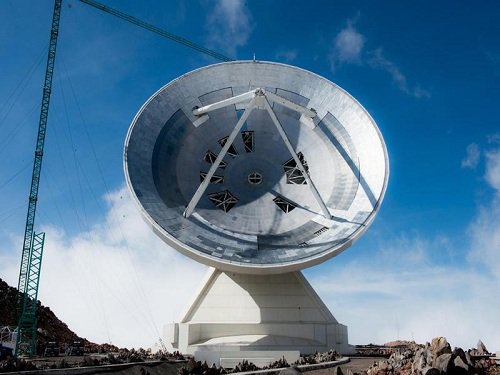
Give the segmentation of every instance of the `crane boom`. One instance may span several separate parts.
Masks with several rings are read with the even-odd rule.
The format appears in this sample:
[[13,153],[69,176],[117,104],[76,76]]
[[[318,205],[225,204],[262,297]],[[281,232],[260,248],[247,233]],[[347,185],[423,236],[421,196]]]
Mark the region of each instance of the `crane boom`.
[[161,29],[137,18],[105,5],[93,0],[79,0],[82,2],[110,14],[127,21],[140,27],[155,33],[169,39],[200,52],[208,55],[222,61],[232,61],[234,60],[218,52],[209,49],[180,36]]
[[19,277],[18,283],[20,314],[18,329],[18,335],[16,347],[16,353],[21,349],[31,355],[35,354],[36,317],[35,317],[43,244],[44,234],[34,234],[34,227],[44,147],[52,85],[59,28],[62,0],[55,0],[46,68],[38,130],[34,159],[30,191],[24,237]]

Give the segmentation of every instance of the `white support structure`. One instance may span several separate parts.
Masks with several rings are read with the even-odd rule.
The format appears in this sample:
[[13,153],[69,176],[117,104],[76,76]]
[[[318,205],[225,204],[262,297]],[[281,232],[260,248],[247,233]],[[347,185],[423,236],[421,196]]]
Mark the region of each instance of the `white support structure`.
[[286,146],[289,151],[290,152],[300,171],[306,180],[311,191],[314,197],[318,203],[322,211],[325,218],[330,219],[332,217],[322,198],[312,180],[309,175],[305,169],[303,164],[294,149],[286,133],[273,110],[266,99],[265,100],[264,105]]
[[249,101],[254,98],[257,90],[252,90],[248,92],[214,103],[210,104],[200,108],[194,109],[193,112],[194,115],[199,116],[207,113],[214,110],[226,107],[233,104],[237,104],[242,102]]
[[[234,129],[228,138],[221,151],[212,165],[204,179],[200,184],[198,188],[193,197],[186,208],[183,214],[186,218],[190,216],[206,189],[220,163],[226,154],[243,125],[255,106],[255,97],[250,102],[247,108],[237,123]],[[213,110],[221,107],[209,109],[209,110]],[[234,103],[224,104],[229,105]]]
[[266,110],[269,114],[287,148],[291,154],[299,169],[306,181],[314,197],[321,209],[325,218],[331,219],[332,217],[326,205],[300,159],[294,149],[284,129],[273,110],[268,101],[271,101],[282,105],[299,113],[310,121],[303,121],[308,125],[316,115],[316,111],[301,106],[273,93],[257,88],[257,89],[217,102],[193,110],[193,114],[197,116],[205,116],[209,112],[242,102],[250,101],[242,116],[241,116],[209,171],[191,199],[183,214],[186,219],[190,216],[201,198],[216,171],[240,130],[252,111],[256,108]]
[[265,95],[267,99],[271,101],[282,105],[290,109],[306,116],[310,118],[315,118],[316,114],[315,110],[306,108],[290,101],[278,95],[265,91]]
[[342,353],[349,353],[352,348],[348,345],[347,327],[337,321],[304,277],[301,272],[295,272],[273,275],[255,275],[228,273],[211,268],[209,276],[203,286],[179,323],[173,323],[164,327],[164,339],[168,350],[178,350],[186,354],[193,354],[197,360],[208,359],[219,365],[228,358],[237,363],[242,359],[271,362],[286,354],[290,359],[299,354],[311,354],[317,351],[326,351],[334,349]]

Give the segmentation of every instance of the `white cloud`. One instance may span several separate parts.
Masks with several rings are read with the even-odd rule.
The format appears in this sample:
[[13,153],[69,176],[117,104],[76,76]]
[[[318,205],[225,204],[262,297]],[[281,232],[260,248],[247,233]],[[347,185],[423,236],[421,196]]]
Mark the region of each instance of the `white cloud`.
[[339,66],[346,63],[351,63],[360,64],[361,62],[362,53],[365,42],[365,37],[355,29],[351,22],[348,22],[348,25],[337,34],[334,40],[331,52],[329,57],[332,70],[333,72]]
[[430,93],[422,88],[418,84],[414,87],[409,87],[406,77],[395,63],[386,58],[383,54],[382,48],[378,48],[371,52],[371,56],[368,60],[368,63],[372,68],[379,69],[386,71],[391,77],[393,81],[401,91],[402,91],[417,98],[430,97]]
[[480,158],[480,151],[479,147],[476,143],[472,143],[467,146],[466,151],[466,157],[462,160],[461,164],[462,168],[469,168],[473,169],[476,168],[479,162]]
[[290,63],[297,59],[298,54],[298,50],[296,49],[291,49],[289,50],[279,50],[276,54],[275,59],[278,61],[282,61],[286,63]]
[[[310,278],[312,284],[340,322],[347,325],[349,329],[349,340],[351,344],[365,344],[369,342],[383,343],[397,339],[414,339],[418,342],[425,342],[437,336],[446,336],[453,345],[470,348],[481,338],[491,349],[500,349],[500,336],[494,327],[498,326],[497,314],[500,309],[500,300],[491,297],[499,290],[499,280],[475,270],[463,259],[459,267],[439,265],[435,262],[427,262],[422,257],[420,247],[425,245],[428,258],[432,241],[424,242],[415,237],[414,243],[405,239],[410,248],[398,247],[387,249],[379,258],[354,261],[340,267],[331,266],[329,273]],[[414,254],[414,248],[420,249]]]
[[[469,228],[469,232],[471,236],[472,248],[469,254],[469,260],[482,266],[500,281],[500,201],[497,196],[491,206],[485,206],[480,208],[479,213]],[[497,290],[496,294],[498,294],[498,289],[500,285],[497,284]]]
[[[122,189],[106,197],[109,207],[105,220],[97,224],[93,229],[70,238],[60,229],[55,227],[42,228],[46,234],[39,299],[48,306],[76,333],[98,343],[111,341],[118,346],[139,347],[150,347],[156,342],[163,325],[179,318],[203,278],[205,267],[177,253],[156,237],[140,217],[126,189]],[[2,251],[0,255],[0,274],[11,285],[16,285],[19,261],[11,252]],[[20,243],[15,245],[20,249]]]
[[485,178],[489,185],[494,189],[495,189],[496,193],[500,196],[500,149],[497,149],[486,152],[485,157],[486,155],[486,171]]
[[252,31],[251,16],[243,0],[218,0],[210,4],[212,8],[212,12],[208,14],[207,18],[209,35],[208,40],[209,45],[223,50],[228,53],[232,57],[236,57],[236,52],[237,48],[246,45]]
[[500,133],[496,133],[494,134],[488,135],[487,138],[488,143],[496,144],[500,144]]
[[483,266],[500,281],[500,148],[495,148],[485,152],[486,161],[485,180],[493,190],[493,197],[490,204],[480,207],[478,215],[468,229],[472,239],[472,250],[469,255],[469,259],[474,262]]

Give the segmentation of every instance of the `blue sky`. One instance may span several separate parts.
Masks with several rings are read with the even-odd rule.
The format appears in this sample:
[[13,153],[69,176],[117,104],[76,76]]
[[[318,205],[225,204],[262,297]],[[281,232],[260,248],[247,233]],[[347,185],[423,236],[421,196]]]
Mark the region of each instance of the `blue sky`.
[[[104,1],[109,5],[237,59],[271,60],[299,66],[326,77],[347,90],[370,112],[384,135],[389,153],[391,172],[386,198],[373,225],[355,245],[343,254],[304,272],[340,322],[349,326],[350,343],[385,342],[399,337],[425,342],[440,334],[448,337],[452,344],[471,348],[480,337],[491,350],[500,350],[500,152],[500,115],[498,109],[500,86],[500,6],[495,2],[470,2],[252,1],[227,0],[207,1]],[[39,298],[80,334],[96,341],[111,341],[119,345],[146,346],[155,341],[162,325],[177,318],[204,275],[204,268],[168,249],[142,223],[123,184],[122,151],[125,134],[137,110],[157,89],[183,73],[216,61],[74,0],[64,2],[36,226],[48,233]],[[16,286],[52,11],[52,1],[24,2],[0,1],[0,50],[2,54],[0,96],[0,277]]]

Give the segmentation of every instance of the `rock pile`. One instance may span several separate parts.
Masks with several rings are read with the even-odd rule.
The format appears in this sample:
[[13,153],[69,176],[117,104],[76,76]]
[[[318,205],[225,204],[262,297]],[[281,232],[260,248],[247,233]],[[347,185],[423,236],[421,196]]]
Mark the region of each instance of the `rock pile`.
[[489,356],[490,354],[486,348],[484,344],[480,339],[477,344],[477,348],[471,350],[470,353],[471,356],[478,356],[476,357],[485,356]]
[[[178,375],[219,375],[236,373],[243,372],[262,370],[262,368],[260,368],[253,363],[246,360],[239,363],[232,369],[226,369],[222,367],[216,367],[214,363],[211,367],[205,362],[196,361],[191,358],[185,366],[181,367],[178,371]],[[264,369],[281,368],[290,366],[286,360],[283,358],[279,360],[272,363],[268,366],[264,367]]]
[[97,344],[90,342],[87,340],[82,340],[84,341],[84,345],[85,353],[104,353],[117,352],[120,350],[117,346],[110,344],[107,343],[103,344]]
[[388,342],[381,346],[373,344],[363,345],[356,345],[355,348],[356,356],[377,357],[390,357],[391,354],[395,353],[399,353],[407,349],[414,350],[419,345],[412,341],[397,340],[397,341]]
[[[223,368],[219,368],[214,365],[210,367],[206,362],[195,361],[192,357],[186,365],[178,369],[178,375],[218,375],[227,373]],[[249,362],[243,361],[247,364]]]
[[138,349],[121,349],[116,353],[112,354],[108,354],[108,358],[113,357],[115,362],[113,363],[127,363],[149,361],[155,360],[172,361],[181,361],[186,359],[180,352],[176,351],[172,353],[165,351],[160,350],[154,353],[153,353],[151,349],[146,349],[140,348]]
[[[477,349],[472,349],[466,352],[460,348],[456,348],[452,350],[450,345],[444,337],[436,337],[431,342],[424,345],[416,345],[391,355],[388,360],[378,361],[366,371],[367,375],[448,375],[479,375],[490,373],[495,367],[495,361],[489,358],[487,351],[481,341]],[[477,353],[481,353],[479,359]]]
[[339,353],[334,350],[330,350],[330,351],[323,353],[317,353],[313,355],[305,356],[300,358],[296,364],[299,365],[316,364],[334,361],[339,359],[342,357]]

